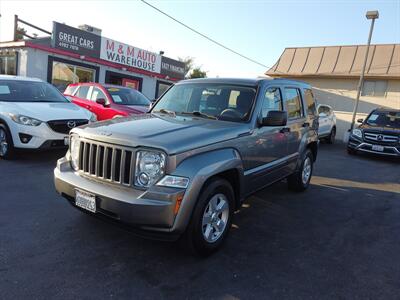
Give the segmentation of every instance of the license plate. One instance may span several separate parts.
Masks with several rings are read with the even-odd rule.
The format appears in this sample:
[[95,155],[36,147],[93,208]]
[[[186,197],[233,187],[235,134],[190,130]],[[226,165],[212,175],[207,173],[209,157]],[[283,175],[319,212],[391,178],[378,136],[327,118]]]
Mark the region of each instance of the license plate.
[[64,137],[64,145],[68,146],[69,144],[69,137]]
[[75,198],[75,202],[76,206],[80,207],[86,210],[90,211],[94,213],[96,212],[96,202],[95,195],[83,191],[77,190],[76,191]]
[[384,146],[378,145],[372,145],[372,150],[375,151],[383,152],[384,150]]

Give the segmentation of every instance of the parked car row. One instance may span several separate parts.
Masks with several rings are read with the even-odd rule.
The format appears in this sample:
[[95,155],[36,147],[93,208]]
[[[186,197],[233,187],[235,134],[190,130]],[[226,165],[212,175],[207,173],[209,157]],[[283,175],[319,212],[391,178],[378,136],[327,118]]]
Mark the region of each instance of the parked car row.
[[[94,83],[70,84],[63,95],[51,85],[40,80],[7,76],[0,76],[0,157],[7,158],[13,155],[15,148],[43,149],[69,146],[66,156],[58,160],[54,173],[55,189],[74,207],[94,216],[120,224],[129,225],[132,230],[148,237],[171,240],[185,239],[190,248],[203,255],[211,254],[222,246],[229,232],[233,214],[249,195],[279,180],[286,179],[289,189],[299,192],[308,189],[317,157],[319,140],[323,139],[334,144],[336,132],[336,118],[332,107],[323,104],[317,105],[311,87],[306,83],[283,79],[201,79],[181,81],[167,91],[152,106],[148,99],[138,92],[128,88]],[[376,109],[351,132],[347,151],[352,154],[360,151],[400,156],[400,111]]]
[[150,107],[150,101],[138,91],[129,88],[91,83],[72,84],[68,86],[64,96],[52,85],[37,79],[4,75],[0,75],[0,158],[10,159],[15,155],[15,149],[48,149],[66,147],[69,140],[68,135],[70,130],[75,127],[85,125],[94,121],[145,113]]

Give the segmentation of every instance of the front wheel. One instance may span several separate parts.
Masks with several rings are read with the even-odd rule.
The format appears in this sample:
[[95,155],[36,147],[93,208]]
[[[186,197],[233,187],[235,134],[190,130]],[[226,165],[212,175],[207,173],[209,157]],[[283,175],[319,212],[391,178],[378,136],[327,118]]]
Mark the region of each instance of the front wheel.
[[186,242],[191,250],[202,256],[208,256],[220,248],[227,236],[231,225],[234,208],[234,194],[233,189],[230,183],[224,179],[216,178],[211,180],[203,190],[200,195],[194,211],[189,225],[185,233]]
[[7,127],[3,124],[0,124],[0,158],[5,159],[10,159],[14,158],[15,154],[15,152],[12,139],[11,134]]
[[307,149],[303,156],[301,164],[299,170],[294,173],[287,178],[288,186],[289,189],[294,191],[299,192],[306,190],[309,186],[312,175],[313,169],[313,155],[310,149]]
[[326,139],[327,143],[330,144],[334,144],[336,135],[336,129],[334,126],[331,131],[329,136]]

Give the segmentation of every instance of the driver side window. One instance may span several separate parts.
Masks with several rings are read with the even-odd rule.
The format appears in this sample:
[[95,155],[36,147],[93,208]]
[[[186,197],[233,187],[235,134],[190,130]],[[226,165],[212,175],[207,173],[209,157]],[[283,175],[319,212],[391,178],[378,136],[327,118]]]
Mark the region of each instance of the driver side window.
[[101,99],[102,98],[106,100],[107,102],[107,99],[105,95],[99,88],[95,87],[93,90],[91,97],[91,101],[96,102],[97,99]]
[[268,117],[267,116],[268,112],[273,110],[277,111],[281,111],[282,109],[282,99],[280,89],[276,87],[271,87],[266,90],[263,101],[262,108],[262,118]]

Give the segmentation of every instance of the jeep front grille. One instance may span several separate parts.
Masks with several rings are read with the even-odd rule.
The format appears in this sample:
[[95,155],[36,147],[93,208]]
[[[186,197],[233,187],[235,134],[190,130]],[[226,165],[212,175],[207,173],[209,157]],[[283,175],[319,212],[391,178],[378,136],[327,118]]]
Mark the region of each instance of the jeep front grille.
[[86,175],[87,175],[104,180],[129,186],[132,186],[133,180],[133,176],[135,161],[134,163],[135,157],[134,153],[131,149],[97,142],[87,141],[80,141],[79,162],[78,169]]

